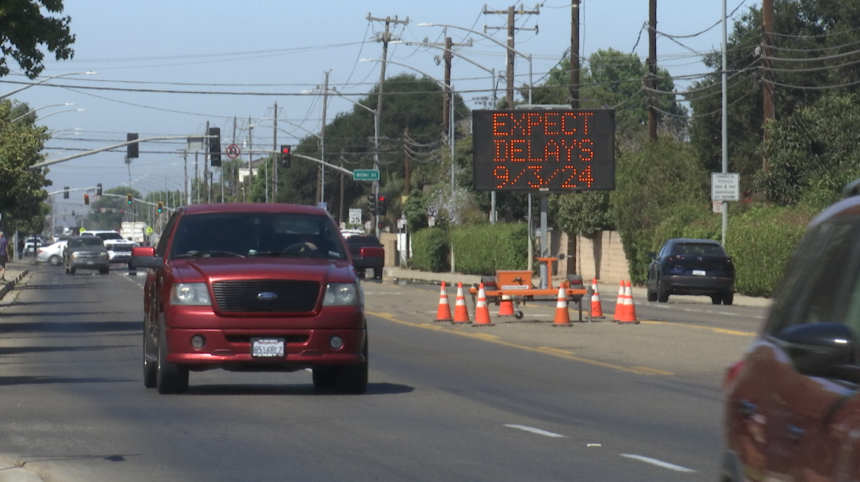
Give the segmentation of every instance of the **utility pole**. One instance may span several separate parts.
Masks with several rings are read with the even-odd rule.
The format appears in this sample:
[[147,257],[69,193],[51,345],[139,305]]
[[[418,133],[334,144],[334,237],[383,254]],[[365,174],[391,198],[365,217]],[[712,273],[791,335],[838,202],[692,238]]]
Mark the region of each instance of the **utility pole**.
[[[231,194],[232,199],[235,203],[236,197],[236,189],[238,185],[238,165],[241,161],[240,157],[237,162],[231,163],[232,174],[233,180],[232,179]],[[232,137],[232,144],[236,144],[237,118],[234,114]]]
[[571,36],[570,59],[570,84],[569,88],[570,94],[570,103],[572,109],[579,109],[580,59],[580,15],[579,8],[580,0],[573,0],[571,7]]
[[[345,186],[345,175],[342,171],[340,174],[340,196],[339,194],[340,201],[338,223],[344,223],[345,227],[344,214],[345,204],[344,200]],[[343,167],[343,159],[344,151],[342,147],[340,158],[341,160],[340,166]]]
[[514,109],[514,94],[515,80],[514,67],[515,55],[514,51],[515,45],[515,32],[518,30],[533,30],[538,33],[538,27],[530,28],[520,27],[516,27],[515,22],[515,14],[523,15],[525,14],[534,15],[540,14],[539,7],[532,11],[525,11],[521,5],[520,10],[516,10],[513,5],[506,10],[487,10],[486,5],[483,14],[503,14],[507,15],[507,27],[491,27],[485,26],[485,30],[490,29],[498,30],[506,28],[507,32],[508,47],[507,52],[507,60],[506,81],[507,85],[506,98],[507,105],[509,109]]
[[[209,182],[209,171],[208,167],[209,163],[209,153],[210,151],[209,146],[210,140],[207,136],[206,141],[206,148],[204,156],[203,169],[204,182],[203,185],[204,192],[209,193],[209,188],[208,190]],[[209,120],[206,123],[206,130],[204,131],[204,135],[209,135]],[[211,199],[207,198],[207,202],[211,202]]]
[[[648,68],[649,83],[651,90],[656,88],[657,66],[657,0],[650,0],[649,13],[649,49]],[[649,93],[649,139],[653,141],[658,139],[657,130],[657,113],[656,109],[657,97],[656,93],[652,90]]]
[[[762,82],[763,92],[763,141],[769,140],[768,123],[775,118],[775,111],[773,101],[774,86],[773,81],[772,62],[770,59],[772,55],[771,49],[773,37],[773,0],[762,0],[762,9],[763,29],[764,33],[763,44],[764,69]],[[767,158],[763,157],[762,171],[768,171]]]
[[[325,81],[323,93],[322,120],[320,139],[321,156],[321,160],[325,161],[325,133],[326,123],[327,103],[329,79],[330,70],[325,72]],[[324,203],[325,185],[325,179],[324,164],[320,164],[319,177],[319,203]]]
[[[278,181],[278,161],[279,155],[273,153],[272,164],[272,202],[275,204],[276,200]],[[277,130],[278,108],[276,101],[273,108],[273,152],[279,152],[277,141]]]
[[[192,197],[195,190],[194,187],[195,183],[199,184],[199,151],[195,152],[194,171],[194,178],[192,184]],[[196,190],[196,197],[195,204],[199,204],[200,202],[199,186]]]
[[191,194],[189,190],[188,166],[187,152],[184,152],[184,163],[185,191],[186,205],[191,205]]
[[[377,96],[377,107],[375,111],[375,128],[377,133],[380,132],[380,122],[382,111],[384,84],[387,56],[388,44],[392,39],[390,32],[390,23],[408,25],[409,21],[408,17],[402,21],[395,16],[393,20],[391,17],[381,18],[374,18],[369,13],[366,20],[371,21],[384,22],[385,26],[385,30],[377,40],[383,42],[383,49],[382,58]],[[378,146],[376,146],[374,156],[374,169],[379,170],[379,157]],[[374,215],[374,231],[376,236],[379,237],[379,219],[378,215]],[[378,199],[379,193],[380,181],[374,181],[374,194]]]
[[249,115],[248,124],[248,143],[249,165],[249,172],[247,178],[245,192],[244,199],[250,199],[251,189],[253,182],[253,168],[252,145],[252,138],[253,126],[251,117]]

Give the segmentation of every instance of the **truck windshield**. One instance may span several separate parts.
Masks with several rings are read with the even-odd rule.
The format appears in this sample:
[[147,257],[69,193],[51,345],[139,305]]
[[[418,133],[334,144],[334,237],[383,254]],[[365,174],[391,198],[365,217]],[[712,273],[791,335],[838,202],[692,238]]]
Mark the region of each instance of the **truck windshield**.
[[104,232],[102,233],[96,233],[97,236],[104,240],[124,240],[120,234],[115,232]]
[[290,213],[261,213],[237,212],[233,213],[215,213],[191,214],[183,216],[177,225],[170,254],[170,259],[212,257],[292,257],[334,259],[343,260],[347,259],[339,232],[327,216]]

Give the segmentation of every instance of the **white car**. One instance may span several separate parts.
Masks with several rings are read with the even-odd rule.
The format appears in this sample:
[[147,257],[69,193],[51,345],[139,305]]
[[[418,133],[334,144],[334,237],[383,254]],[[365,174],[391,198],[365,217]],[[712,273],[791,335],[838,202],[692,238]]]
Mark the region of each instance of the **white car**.
[[67,240],[61,240],[49,245],[39,247],[36,257],[37,262],[47,263],[53,266],[59,266],[62,262],[62,253],[65,246],[66,246]]

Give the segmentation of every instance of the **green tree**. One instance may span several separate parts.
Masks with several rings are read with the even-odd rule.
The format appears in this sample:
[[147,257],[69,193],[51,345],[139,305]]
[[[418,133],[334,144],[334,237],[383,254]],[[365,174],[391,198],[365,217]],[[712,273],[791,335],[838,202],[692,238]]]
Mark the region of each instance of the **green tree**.
[[[122,221],[131,220],[132,209],[128,205],[126,199],[126,194],[132,194],[134,200],[138,200],[142,199],[139,191],[130,188],[126,186],[120,186],[104,190],[104,195],[97,199],[91,201],[90,208],[83,225],[88,229],[97,230],[115,230],[119,231]],[[140,213],[141,211],[140,204],[133,201],[134,211]]]
[[40,49],[44,48],[55,54],[56,60],[63,60],[73,57],[74,53],[70,46],[75,41],[75,37],[70,31],[71,17],[54,17],[46,14],[61,14],[63,10],[63,0],[4,0],[0,6],[0,49],[3,55],[0,59],[0,76],[9,75],[8,57],[12,57],[30,79],[35,79],[43,70],[44,53]]
[[[41,203],[48,198],[44,187],[52,184],[46,178],[47,168],[31,169],[32,165],[45,159],[41,152],[48,137],[47,130],[44,126],[35,126],[25,119],[15,122],[10,121],[16,117],[12,103],[6,100],[0,102],[0,209],[9,230],[27,227],[30,232],[41,232],[44,225],[44,209]],[[34,230],[35,225],[40,227]]]

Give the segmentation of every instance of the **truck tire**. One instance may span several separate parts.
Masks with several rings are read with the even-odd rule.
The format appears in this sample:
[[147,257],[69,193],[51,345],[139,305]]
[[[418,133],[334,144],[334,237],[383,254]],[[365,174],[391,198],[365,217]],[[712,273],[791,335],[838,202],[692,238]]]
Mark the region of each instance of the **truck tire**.
[[159,329],[159,336],[157,350],[157,364],[156,387],[159,394],[176,394],[183,393],[188,389],[189,373],[188,369],[169,362],[167,360],[168,351],[167,346],[165,329],[162,325]]
[[383,276],[383,268],[374,268],[374,279],[376,279],[381,280]]

